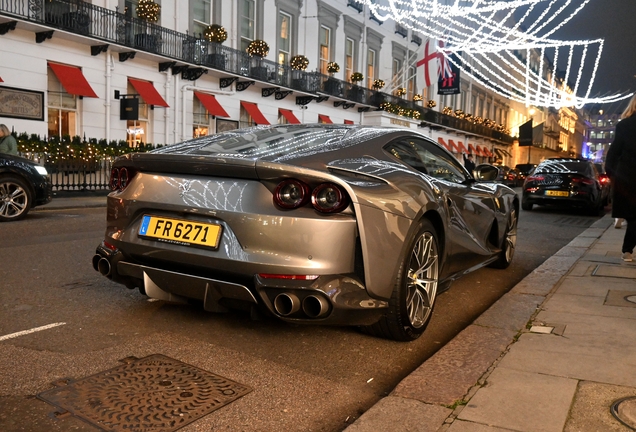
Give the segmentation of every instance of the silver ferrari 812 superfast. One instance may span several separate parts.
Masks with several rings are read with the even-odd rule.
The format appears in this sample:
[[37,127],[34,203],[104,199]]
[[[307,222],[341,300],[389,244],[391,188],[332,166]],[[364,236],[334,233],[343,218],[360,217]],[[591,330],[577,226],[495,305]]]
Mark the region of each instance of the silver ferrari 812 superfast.
[[92,261],[94,268],[107,277],[130,288],[138,288],[149,297],[174,302],[199,301],[205,310],[216,312],[240,309],[272,315],[288,322],[361,326],[368,333],[405,342],[421,336],[430,318],[437,295],[460,276],[484,266],[508,268],[515,250],[519,201],[513,190],[499,183],[478,181],[445,149],[419,132],[403,129],[340,125],[268,125],[226,132],[156,149],[149,153],[132,153],[116,159],[111,174],[105,237]]

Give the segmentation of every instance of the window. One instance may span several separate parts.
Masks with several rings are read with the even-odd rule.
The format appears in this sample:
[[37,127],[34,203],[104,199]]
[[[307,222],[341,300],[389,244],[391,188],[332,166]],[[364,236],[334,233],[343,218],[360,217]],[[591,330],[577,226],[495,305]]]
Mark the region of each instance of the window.
[[56,136],[61,138],[66,135],[71,136],[75,136],[77,132],[78,115],[77,108],[77,96],[67,93],[64,88],[51,69],[49,67],[48,72],[47,101],[48,103],[48,137]]
[[411,139],[402,139],[386,146],[385,150],[390,154],[418,171],[439,179],[456,183],[463,183],[467,178],[464,169],[455,158],[445,153],[434,144],[417,138]]
[[207,26],[211,24],[212,9],[211,0],[193,0],[193,7],[192,11],[193,19],[193,31],[195,35],[203,35],[207,27]]
[[241,0],[241,4],[242,6],[239,18],[240,44],[240,48],[243,52],[246,50],[251,42],[256,39],[255,34],[255,25],[256,9],[255,0]]
[[402,78],[403,77],[399,76],[401,73],[401,66],[402,68],[401,61],[398,59],[394,58],[393,60],[392,67],[392,78],[393,82],[397,87],[401,87]]
[[325,26],[321,26],[320,29],[319,39],[320,43],[319,49],[320,63],[320,72],[323,74],[327,74],[327,64],[330,60],[330,52],[331,34],[331,29]]
[[412,100],[416,92],[415,80],[416,78],[416,70],[413,66],[408,69],[407,92],[407,99]]
[[[126,139],[129,147],[137,147],[142,143],[148,143],[149,132],[148,129],[148,112],[149,114],[148,104],[140,97],[139,106],[138,120],[127,120]],[[136,94],[137,92],[130,83],[128,83],[127,94]]]
[[241,106],[240,111],[239,128],[243,128],[247,127],[256,126],[256,124],[253,120],[251,116],[243,106]]
[[350,38],[346,38],[345,45],[345,80],[350,81],[351,76],[353,72],[354,62],[354,40]]
[[137,12],[136,12],[138,4],[139,4],[139,0],[125,0],[124,3],[124,14],[126,17],[133,18],[137,18]]
[[208,111],[198,98],[194,96],[193,101],[193,138],[197,138],[203,136],[207,136],[210,132],[210,124],[211,116]]
[[376,76],[376,51],[372,49],[368,49],[367,58],[367,85],[371,89]]
[[288,64],[290,59],[291,47],[291,40],[292,18],[289,14],[283,12],[279,12],[279,25],[278,48],[278,64]]

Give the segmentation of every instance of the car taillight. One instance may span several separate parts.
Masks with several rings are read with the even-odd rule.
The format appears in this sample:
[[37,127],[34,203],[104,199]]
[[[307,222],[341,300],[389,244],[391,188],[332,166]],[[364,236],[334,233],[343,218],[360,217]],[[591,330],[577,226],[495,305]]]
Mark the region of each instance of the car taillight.
[[110,189],[114,191],[118,189],[119,187],[119,169],[115,167],[114,166],[111,170],[110,182],[109,183]]
[[286,209],[295,209],[306,205],[310,199],[314,208],[318,211],[324,213],[334,213],[339,212],[345,209],[349,203],[348,197],[344,190],[338,185],[331,183],[324,183],[319,185],[312,190],[307,184],[299,180],[293,179],[286,179],[277,185],[274,191],[273,196],[274,203],[279,207]]
[[129,168],[125,167],[118,168],[114,166],[111,170],[111,175],[109,183],[110,189],[114,191],[123,191],[127,187],[131,180],[134,176],[136,172]]
[[604,174],[599,176],[599,179],[602,184],[606,184],[610,182],[610,177]]
[[582,183],[587,185],[591,185],[595,184],[595,181],[591,179],[584,177],[575,177],[571,179],[572,184],[573,183]]
[[310,190],[309,186],[299,180],[291,179],[287,179],[278,184],[278,185],[274,191],[274,200],[275,204],[285,209],[294,209],[303,206],[309,201],[310,195]]
[[340,187],[331,183],[324,183],[314,189],[311,198],[312,204],[316,210],[326,213],[333,213],[341,211],[348,205],[348,201],[347,196],[344,191],[342,191]]
[[545,180],[545,177],[540,175],[531,175],[527,177],[526,178],[526,182],[538,181],[542,181]]

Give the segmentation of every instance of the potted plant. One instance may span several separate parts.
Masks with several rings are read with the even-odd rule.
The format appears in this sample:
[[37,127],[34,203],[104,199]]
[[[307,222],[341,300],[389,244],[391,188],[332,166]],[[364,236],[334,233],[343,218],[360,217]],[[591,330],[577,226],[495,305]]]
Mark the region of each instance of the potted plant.
[[268,55],[269,51],[269,45],[265,41],[261,40],[253,40],[249,45],[246,50],[250,57],[256,58],[256,62],[254,66],[251,67],[251,76],[255,78],[263,81],[267,81],[267,68],[261,64],[262,59]]
[[372,97],[372,104],[378,106],[380,106],[385,100],[384,94],[379,91],[385,86],[385,81],[381,79],[375,79],[373,82],[372,87],[376,92]]
[[158,22],[161,8],[160,5],[151,0],[140,0],[136,10],[137,15],[140,20],[142,20],[143,24],[142,28],[143,32],[135,35],[135,46],[150,52],[157,52],[159,47],[159,39],[156,35],[148,33],[148,23],[153,23]]
[[336,96],[340,96],[342,92],[342,87],[340,81],[333,77],[334,74],[340,71],[340,66],[335,62],[327,62],[327,72],[329,73],[330,77],[326,80],[324,84],[325,88],[324,89],[326,93]]
[[363,89],[356,84],[364,80],[364,76],[359,72],[354,72],[351,76],[351,82],[355,85],[352,85],[349,91],[349,99],[359,102],[363,102],[364,89]]
[[207,55],[206,62],[216,69],[225,69],[226,57],[220,46],[227,38],[227,31],[221,26],[217,24],[212,24],[206,28],[204,35],[205,39],[210,43],[209,48],[210,54]]
[[294,72],[292,82],[292,87],[307,91],[306,90],[306,84],[302,77],[300,71],[304,71],[308,68],[309,61],[307,57],[303,55],[295,55],[290,60],[290,65],[293,71],[297,71],[299,72]]

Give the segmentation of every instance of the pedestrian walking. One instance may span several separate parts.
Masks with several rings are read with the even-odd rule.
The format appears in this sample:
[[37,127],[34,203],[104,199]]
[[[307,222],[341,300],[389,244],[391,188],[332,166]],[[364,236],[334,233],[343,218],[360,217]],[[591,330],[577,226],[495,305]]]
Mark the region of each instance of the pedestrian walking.
[[631,100],[616,126],[615,138],[611,145],[606,158],[606,170],[611,179],[613,196],[612,205],[612,217],[625,219],[627,225],[622,247],[622,259],[627,262],[633,261],[634,246],[636,248],[636,94]]
[[8,128],[5,124],[0,124],[0,153],[18,155],[17,144],[16,140],[11,133]]
[[464,161],[464,165],[468,172],[472,174],[475,168],[475,163],[473,159],[473,155],[469,153],[467,157],[465,153],[462,153]]

